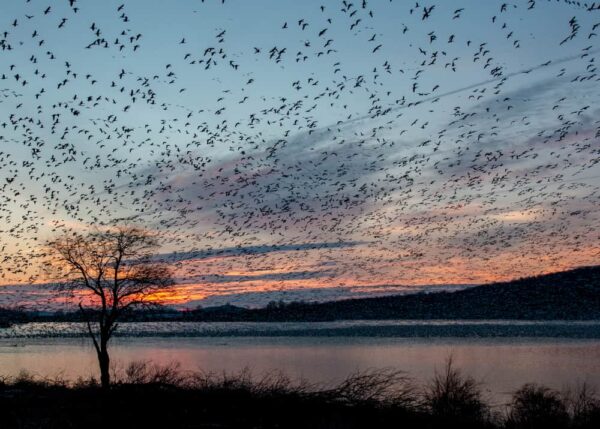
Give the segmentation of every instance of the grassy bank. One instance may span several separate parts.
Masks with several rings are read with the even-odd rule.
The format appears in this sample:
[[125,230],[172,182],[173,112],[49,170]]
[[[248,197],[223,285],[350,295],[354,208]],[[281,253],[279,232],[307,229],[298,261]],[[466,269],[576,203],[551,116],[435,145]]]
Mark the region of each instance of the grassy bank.
[[26,375],[0,381],[0,428],[413,428],[446,428],[450,427],[473,428],[600,428],[600,400],[587,385],[570,392],[558,392],[538,385],[526,385],[514,393],[511,403],[500,406],[489,405],[478,383],[452,366],[451,362],[426,385],[418,387],[400,371],[380,370],[354,374],[339,385],[331,388],[291,380],[281,374],[271,374],[255,379],[248,371],[233,375],[182,372],[176,365],[164,367],[137,362],[115,376],[115,382],[109,390],[103,391],[94,380],[73,381],[36,379]]

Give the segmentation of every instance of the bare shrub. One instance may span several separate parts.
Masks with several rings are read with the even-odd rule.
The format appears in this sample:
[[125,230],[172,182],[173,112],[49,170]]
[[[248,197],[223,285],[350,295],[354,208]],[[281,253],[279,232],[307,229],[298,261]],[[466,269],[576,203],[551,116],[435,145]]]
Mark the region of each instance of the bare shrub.
[[202,390],[213,391],[244,391],[259,396],[292,395],[290,394],[301,395],[310,392],[315,387],[304,380],[296,382],[280,371],[265,372],[261,377],[255,377],[252,373],[250,369],[246,367],[235,373],[196,372],[191,374],[188,378],[188,387]]
[[454,367],[452,356],[447,359],[443,372],[436,372],[434,377],[425,390],[424,397],[424,405],[434,417],[454,422],[456,421],[471,422],[482,422],[488,419],[490,415],[490,411],[488,406],[483,399],[479,383],[471,377],[463,375],[461,371]]
[[12,381],[13,386],[14,385],[22,385],[24,386],[37,384],[37,382],[34,375],[28,371],[24,370],[21,370],[17,376],[16,375]]
[[280,371],[271,371],[265,373],[253,383],[253,392],[263,396],[268,395],[282,395],[294,393],[301,394],[306,392],[308,384],[305,385],[303,381],[296,383],[287,375]]
[[577,428],[593,428],[600,427],[600,399],[595,388],[586,383],[582,383],[573,390],[569,390],[563,394],[564,400],[572,420],[572,427]]
[[331,391],[332,395],[339,400],[345,401],[352,404],[365,403],[377,403],[383,405],[394,405],[406,407],[414,407],[416,404],[416,390],[410,378],[406,376],[405,372],[391,369],[370,369],[372,370],[359,371],[352,374],[348,377],[339,385]]
[[569,423],[569,416],[566,406],[559,393],[546,387],[534,384],[526,384],[514,393],[507,421],[507,427],[512,428],[527,428],[529,429],[542,428],[550,429],[567,427]]
[[74,380],[74,381],[71,385],[72,388],[77,389],[85,389],[96,388],[99,386],[98,381],[96,378],[92,377],[81,377],[81,376]]
[[183,386],[188,376],[181,370],[181,363],[173,362],[162,365],[147,361],[141,360],[139,361],[134,361],[128,364],[124,371],[124,375],[117,378],[118,382],[122,384],[154,384],[174,386]]
[[236,373],[221,372],[221,373],[201,371],[193,375],[194,385],[198,388],[205,390],[251,390],[253,383],[252,378],[252,374],[249,368],[244,368]]

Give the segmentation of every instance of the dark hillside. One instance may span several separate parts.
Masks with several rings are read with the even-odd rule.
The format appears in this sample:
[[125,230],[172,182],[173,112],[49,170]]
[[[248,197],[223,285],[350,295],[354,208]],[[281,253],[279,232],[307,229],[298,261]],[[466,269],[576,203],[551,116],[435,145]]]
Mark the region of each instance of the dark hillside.
[[479,286],[455,292],[419,293],[420,294],[357,299],[311,304],[304,303],[274,304],[262,309],[229,311],[201,310],[191,312],[190,317],[205,320],[267,320],[271,321],[298,320],[371,319],[569,319],[573,320],[600,319],[600,266],[574,269],[562,272]]

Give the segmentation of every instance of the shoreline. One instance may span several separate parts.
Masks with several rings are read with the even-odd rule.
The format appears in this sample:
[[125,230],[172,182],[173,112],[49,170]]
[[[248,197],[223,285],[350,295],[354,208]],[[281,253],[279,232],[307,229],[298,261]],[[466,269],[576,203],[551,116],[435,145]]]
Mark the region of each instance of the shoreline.
[[[459,321],[421,320],[416,321],[389,320],[383,321],[297,322],[276,323],[262,322],[175,322],[171,321],[149,322],[123,322],[115,333],[115,338],[162,338],[185,337],[195,338],[270,337],[325,337],[358,338],[364,337],[395,338],[542,338],[600,339],[600,321],[499,321],[485,320],[475,321],[463,320]],[[83,324],[75,322],[31,322],[0,329],[0,339],[39,338],[88,338]]]

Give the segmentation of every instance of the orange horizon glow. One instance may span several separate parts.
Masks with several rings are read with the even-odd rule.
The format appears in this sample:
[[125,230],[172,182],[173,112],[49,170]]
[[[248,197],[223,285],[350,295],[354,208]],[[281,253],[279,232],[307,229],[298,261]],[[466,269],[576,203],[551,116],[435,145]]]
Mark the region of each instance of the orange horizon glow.
[[[308,252],[283,251],[265,255],[225,256],[186,260],[173,265],[173,273],[177,283],[171,289],[154,293],[144,298],[149,302],[170,305],[184,305],[191,302],[200,302],[208,297],[292,290],[313,290],[344,287],[367,294],[382,290],[397,291],[399,287],[418,289],[422,286],[464,284],[485,284],[513,280],[519,278],[550,273],[598,263],[600,251],[597,247],[588,247],[575,254],[567,249],[549,255],[515,258],[514,252],[508,251],[498,254],[494,259],[453,256],[440,263],[425,264],[421,261],[408,259],[395,262],[372,262],[368,270],[356,268],[356,264],[336,265],[339,270],[314,278],[299,278],[281,279],[276,277],[299,272],[317,273],[321,262],[328,258],[338,261],[343,260],[343,254],[349,249],[325,249]],[[80,291],[70,298],[63,296],[47,296],[45,302],[78,302],[86,299],[87,293]],[[366,252],[361,249],[362,257],[383,260],[381,250]],[[43,284],[45,279],[38,278],[32,284]],[[213,280],[202,280],[204,276]],[[272,275],[273,279],[263,278]],[[231,282],[227,276],[232,276]],[[35,305],[35,299],[30,304]]]

